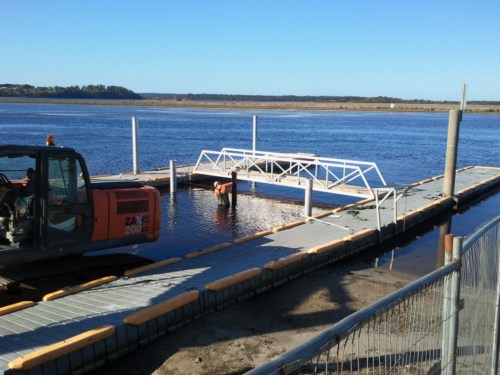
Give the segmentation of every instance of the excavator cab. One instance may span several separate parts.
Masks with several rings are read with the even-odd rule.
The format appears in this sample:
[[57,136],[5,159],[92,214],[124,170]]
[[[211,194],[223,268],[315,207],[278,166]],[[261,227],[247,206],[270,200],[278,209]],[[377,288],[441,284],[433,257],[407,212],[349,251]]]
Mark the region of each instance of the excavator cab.
[[20,146],[3,146],[0,150],[0,259],[2,253],[15,251],[20,252],[35,249],[42,251],[90,239],[92,234],[92,200],[88,175],[83,158],[72,149],[63,148]]
[[47,185],[43,190],[43,199],[42,210],[45,214],[42,226],[45,230],[44,244],[49,248],[66,245],[75,242],[88,241],[92,234],[92,215],[93,217],[90,183],[83,159],[76,154],[63,155],[48,155],[46,160],[47,170],[47,179],[43,181]]
[[0,147],[0,267],[8,265],[33,261],[146,242],[155,241],[159,238],[161,216],[160,195],[157,189],[134,182],[114,181],[91,183],[83,157],[72,148],[51,146],[27,146],[5,145]]

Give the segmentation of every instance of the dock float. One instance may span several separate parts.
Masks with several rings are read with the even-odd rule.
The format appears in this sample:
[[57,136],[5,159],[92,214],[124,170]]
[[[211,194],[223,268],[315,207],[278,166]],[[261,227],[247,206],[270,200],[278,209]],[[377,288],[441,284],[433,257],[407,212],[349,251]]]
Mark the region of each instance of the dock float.
[[[458,170],[456,177],[456,197],[442,198],[442,180],[440,176],[414,184],[407,189],[404,203],[399,205],[406,209],[397,213],[396,223],[393,203],[388,201],[380,212],[380,230],[378,229],[376,212],[367,201],[333,210],[330,215],[322,214],[320,220],[309,219],[261,232],[230,243],[215,245],[208,249],[196,250],[184,258],[174,258],[133,270],[120,279],[104,278],[93,283],[69,288],[68,293],[54,294],[39,302],[26,302],[0,309],[0,372],[4,374],[69,374],[90,372],[107,363],[118,359],[200,317],[227,305],[263,292],[305,273],[368,249],[385,241],[396,239],[407,232],[431,224],[439,216],[450,212],[456,204],[466,204],[485,195],[497,192],[500,185],[500,168],[474,167]],[[351,212],[358,211],[357,218]]]

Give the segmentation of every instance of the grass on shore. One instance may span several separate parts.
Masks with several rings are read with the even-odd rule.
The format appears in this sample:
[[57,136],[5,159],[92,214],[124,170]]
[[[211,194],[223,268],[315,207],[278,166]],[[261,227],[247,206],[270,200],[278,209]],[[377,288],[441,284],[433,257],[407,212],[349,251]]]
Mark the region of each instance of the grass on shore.
[[[337,111],[361,111],[402,112],[448,112],[452,109],[457,109],[457,104],[429,104],[407,103],[396,103],[392,105],[389,103],[348,103],[326,102],[275,102],[233,101],[200,101],[178,100],[155,99],[135,100],[112,100],[50,99],[34,99],[10,98],[7,100],[0,99],[0,103],[22,103],[45,104],[67,104],[90,105],[110,105],[178,108],[228,109],[265,110],[314,110]],[[466,108],[465,113],[479,113],[500,114],[500,105],[485,105],[469,104]]]

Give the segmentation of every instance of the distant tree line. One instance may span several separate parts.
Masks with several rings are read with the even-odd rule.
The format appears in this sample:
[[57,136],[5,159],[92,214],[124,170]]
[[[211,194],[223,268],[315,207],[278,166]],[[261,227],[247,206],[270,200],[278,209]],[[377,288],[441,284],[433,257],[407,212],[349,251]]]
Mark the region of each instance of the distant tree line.
[[32,98],[87,99],[142,99],[142,97],[134,92],[123,87],[117,86],[94,85],[61,87],[57,86],[51,87],[37,87],[25,84],[0,84],[0,97],[25,97]]
[[[323,102],[350,103],[396,103],[433,104],[454,104],[458,101],[434,101],[422,99],[416,99],[408,100],[392,97],[382,96],[372,97],[350,96],[308,96],[286,95],[244,95],[222,94],[201,94],[143,93],[139,94],[120,86],[91,85],[62,87],[58,86],[50,87],[37,87],[26,84],[0,84],[0,97],[54,98],[61,99],[133,99],[137,100],[144,99],[162,99],[182,101],[214,101],[237,102]],[[470,104],[485,105],[500,105],[500,101],[469,101]]]
[[395,103],[403,101],[397,98],[385,97],[380,96],[375,98],[371,97],[345,96],[307,96],[285,95],[244,95],[222,94],[166,94],[142,93],[143,98],[160,98],[174,100],[210,101],[245,101],[268,102],[340,102],[345,103],[360,102]]
[[[427,104],[454,104],[458,101],[436,101],[421,99],[416,99],[408,100],[392,97],[382,96],[372,97],[350,96],[306,96],[284,95],[242,95],[220,94],[171,94],[149,93],[140,93],[144,99],[150,99],[154,98],[158,99],[200,101],[229,101],[240,102],[244,101],[267,102],[326,102],[349,103],[404,103]],[[500,105],[500,101],[470,101],[471,104],[488,105]]]

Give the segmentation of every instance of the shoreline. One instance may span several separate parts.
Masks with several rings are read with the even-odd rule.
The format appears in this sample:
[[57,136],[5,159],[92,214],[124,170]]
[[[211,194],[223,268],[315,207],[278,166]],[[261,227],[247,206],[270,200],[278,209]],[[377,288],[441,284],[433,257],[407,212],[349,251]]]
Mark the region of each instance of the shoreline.
[[351,259],[307,273],[276,288],[247,300],[241,301],[201,317],[153,342],[90,373],[90,375],[120,375],[126,373],[133,375],[204,375],[241,374],[269,361],[274,357],[301,344],[342,319],[397,290],[419,277],[379,268],[375,268],[366,262]]
[[[176,108],[215,109],[254,110],[275,110],[320,111],[387,112],[410,112],[443,113],[457,108],[457,104],[439,104],[395,103],[393,108],[391,108],[391,103],[360,103],[348,102],[344,103],[332,102],[262,102],[250,101],[246,102],[228,101],[201,101],[154,99],[134,100],[78,99],[50,99],[4,98],[0,98],[0,105],[4,103],[15,104],[38,104],[81,105],[129,106]],[[468,104],[464,113],[489,114],[500,114],[500,105],[484,105]]]

